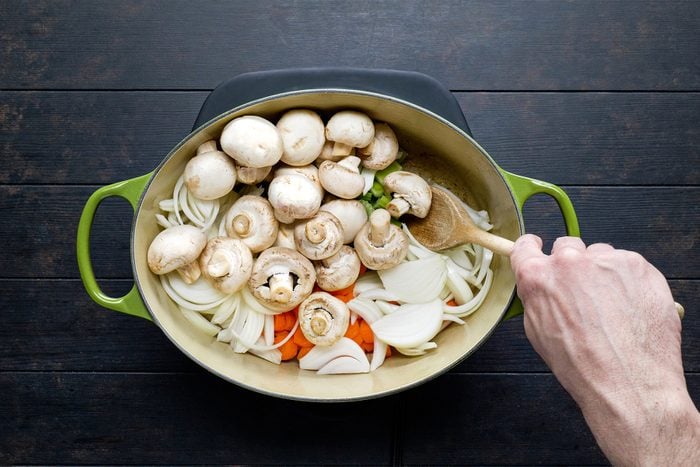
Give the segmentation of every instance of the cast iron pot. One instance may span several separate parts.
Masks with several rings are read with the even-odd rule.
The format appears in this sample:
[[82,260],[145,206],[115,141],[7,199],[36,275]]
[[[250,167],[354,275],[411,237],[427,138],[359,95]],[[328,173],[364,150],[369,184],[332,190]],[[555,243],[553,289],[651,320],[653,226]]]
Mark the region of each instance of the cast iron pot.
[[[401,145],[410,152],[409,168],[453,190],[474,207],[489,210],[495,233],[514,240],[525,232],[521,210],[524,202],[533,194],[544,193],[554,197],[563,214],[568,235],[578,235],[578,223],[571,202],[561,189],[551,184],[509,173],[501,169],[471,136],[460,107],[450,93],[436,81],[422,74],[388,70],[329,69],[316,69],[271,71],[241,75],[217,87],[205,102],[192,132],[170,152],[153,172],[98,189],[88,200],[81,216],[77,238],[77,255],[82,280],[91,298],[104,307],[153,321],[180,350],[205,369],[237,385],[272,396],[309,401],[348,401],[384,396],[422,383],[443,373],[474,352],[502,320],[523,312],[515,293],[514,278],[507,258],[496,257],[492,265],[494,276],[492,288],[480,309],[466,320],[467,326],[450,326],[436,337],[438,348],[421,357],[392,356],[377,370],[368,374],[319,376],[313,372],[299,370],[295,363],[273,364],[251,355],[234,353],[230,346],[195,331],[163,290],[158,279],[147,267],[147,248],[159,230],[155,220],[159,201],[171,197],[173,185],[200,143],[219,136],[226,123],[236,117],[249,114],[259,115],[274,121],[286,110],[294,108],[312,108],[326,117],[339,109],[355,109],[365,112],[375,120],[387,122],[397,133]],[[134,208],[130,247],[135,286],[124,297],[114,298],[103,293],[95,280],[89,254],[89,235],[95,212],[100,202],[111,195],[125,198]]]

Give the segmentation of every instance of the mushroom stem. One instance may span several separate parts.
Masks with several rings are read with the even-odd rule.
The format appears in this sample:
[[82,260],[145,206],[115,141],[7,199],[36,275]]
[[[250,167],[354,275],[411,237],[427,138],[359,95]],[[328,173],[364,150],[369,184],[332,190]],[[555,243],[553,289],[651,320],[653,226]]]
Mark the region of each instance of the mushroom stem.
[[352,155],[354,148],[350,145],[339,142],[334,142],[333,148],[331,152],[331,157],[338,156],[343,156]]
[[293,291],[293,277],[288,273],[280,273],[272,275],[269,279],[270,298],[274,301],[280,303],[287,303],[291,298]]
[[390,201],[386,207],[386,209],[394,218],[398,218],[409,211],[411,207],[409,202],[402,198],[393,198],[391,202]]
[[181,267],[177,269],[178,272],[182,278],[187,284],[191,284],[197,281],[201,275],[201,270],[197,261],[193,261],[193,262]]
[[310,327],[314,334],[319,336],[323,336],[330,330],[332,317],[328,311],[322,308],[319,308],[314,311],[312,316],[310,320]]
[[231,272],[231,266],[232,262],[230,256],[226,251],[222,250],[216,250],[212,255],[210,260],[207,265],[207,273],[212,277],[223,277]]
[[244,213],[240,213],[234,217],[232,223],[233,229],[236,234],[241,237],[246,237],[250,234],[251,220],[249,216]]
[[318,244],[322,242],[326,239],[327,235],[327,230],[326,221],[321,218],[314,218],[307,222],[305,228],[305,234],[307,238],[311,243]]
[[198,155],[214,151],[218,151],[217,144],[215,140],[209,140],[199,145],[196,151],[197,156]]
[[381,209],[379,209],[372,212],[369,221],[370,222],[369,237],[371,243],[376,246],[383,246],[389,234],[391,217],[388,211]]

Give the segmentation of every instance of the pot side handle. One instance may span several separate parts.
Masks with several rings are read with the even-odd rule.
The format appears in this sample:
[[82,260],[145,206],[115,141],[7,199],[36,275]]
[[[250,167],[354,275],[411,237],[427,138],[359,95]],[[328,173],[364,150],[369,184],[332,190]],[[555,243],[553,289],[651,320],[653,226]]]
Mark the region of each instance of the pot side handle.
[[[525,202],[532,196],[536,194],[546,194],[552,197],[556,201],[563,216],[568,236],[580,237],[580,232],[578,220],[573,206],[567,194],[558,186],[542,181],[514,174],[501,169],[502,174],[511,188],[518,206],[521,211]],[[519,298],[516,296],[508,310],[504,316],[503,321],[514,317],[523,314],[523,306]]]
[[105,199],[112,196],[118,196],[127,200],[135,211],[142,193],[153,173],[149,173],[142,176],[105,186],[95,191],[89,198],[83,210],[78,226],[76,248],[78,265],[82,281],[88,294],[95,302],[103,307],[131,315],[151,320],[149,313],[135,285],[131,289],[126,295],[116,298],[106,295],[100,288],[94,275],[90,254],[90,234],[95,213],[100,203]]

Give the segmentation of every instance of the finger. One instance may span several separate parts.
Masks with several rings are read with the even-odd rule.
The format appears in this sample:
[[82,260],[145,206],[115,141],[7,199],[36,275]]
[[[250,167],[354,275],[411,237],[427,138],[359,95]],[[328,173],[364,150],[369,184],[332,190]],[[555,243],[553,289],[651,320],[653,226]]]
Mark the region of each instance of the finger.
[[542,240],[537,236],[530,234],[526,234],[517,239],[510,257],[512,267],[514,271],[521,267],[523,263],[532,258],[545,257],[545,255],[542,251]]
[[553,244],[551,253],[554,255],[563,250],[569,248],[582,252],[586,251],[586,247],[584,243],[580,238],[576,237],[571,237],[567,236],[565,237],[560,237],[555,240]]
[[612,245],[604,243],[594,243],[596,244],[592,244],[587,247],[587,251],[595,253],[601,253],[605,252],[614,251],[615,249]]

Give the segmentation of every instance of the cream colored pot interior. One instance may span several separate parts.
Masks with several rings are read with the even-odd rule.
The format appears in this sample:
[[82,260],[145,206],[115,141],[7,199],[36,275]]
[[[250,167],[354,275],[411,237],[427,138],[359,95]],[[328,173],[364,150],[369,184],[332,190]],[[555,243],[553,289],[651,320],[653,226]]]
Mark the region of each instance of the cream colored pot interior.
[[326,117],[339,109],[360,109],[375,120],[388,122],[399,136],[400,144],[411,153],[407,169],[419,172],[426,178],[448,187],[477,209],[487,209],[495,225],[494,232],[511,239],[517,238],[522,230],[522,224],[512,195],[494,163],[472,139],[432,114],[406,103],[371,94],[342,91],[306,91],[272,97],[235,110],[213,122],[175,148],[154,176],[144,195],[134,226],[132,250],[136,281],[154,320],[180,349],[205,368],[232,382],[256,391],[293,399],[323,401],[337,401],[371,398],[396,392],[434,377],[450,368],[474,350],[493,330],[508,307],[514,292],[514,280],[507,258],[496,258],[493,264],[494,282],[491,291],[480,309],[466,320],[466,326],[451,325],[436,337],[438,348],[421,357],[404,357],[395,352],[378,370],[368,374],[320,376],[312,372],[299,370],[296,361],[275,365],[249,354],[235,354],[229,346],[194,330],[162,289],[156,276],[150,272],[146,261],[148,245],[159,231],[154,216],[158,211],[158,201],[172,197],[172,188],[197,146],[208,139],[217,138],[227,122],[238,116],[249,114],[262,116],[275,121],[283,111],[293,108],[312,108]]

